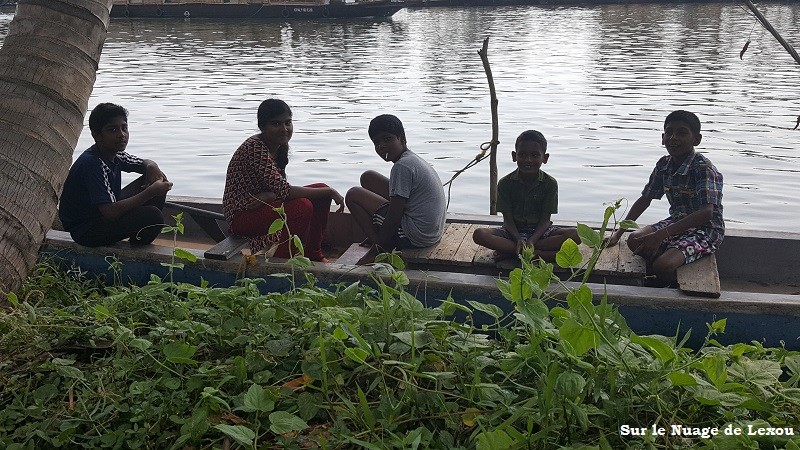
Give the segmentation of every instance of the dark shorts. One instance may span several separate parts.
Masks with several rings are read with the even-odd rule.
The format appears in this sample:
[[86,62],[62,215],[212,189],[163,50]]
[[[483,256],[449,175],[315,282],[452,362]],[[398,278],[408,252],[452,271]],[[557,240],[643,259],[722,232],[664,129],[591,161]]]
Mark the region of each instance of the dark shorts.
[[[383,223],[388,212],[389,204],[388,202],[379,207],[372,216],[372,221],[373,227],[376,233],[379,233],[383,225]],[[395,245],[395,249],[416,248],[407,237],[400,226],[397,231],[397,241]]]
[[[679,250],[683,253],[686,265],[706,255],[710,255],[716,251],[717,247],[708,234],[704,230],[697,228],[692,228],[678,235],[672,236],[664,241],[661,245],[658,252],[659,255],[671,247]],[[656,230],[664,228],[675,222],[672,218],[668,218],[651,225]]]
[[[493,235],[501,237],[516,242],[509,232],[503,227],[493,228]],[[549,237],[556,231],[562,227],[550,225],[539,239],[543,239]],[[523,240],[526,240],[534,233],[535,229],[529,229],[527,230],[518,230],[520,235]]]

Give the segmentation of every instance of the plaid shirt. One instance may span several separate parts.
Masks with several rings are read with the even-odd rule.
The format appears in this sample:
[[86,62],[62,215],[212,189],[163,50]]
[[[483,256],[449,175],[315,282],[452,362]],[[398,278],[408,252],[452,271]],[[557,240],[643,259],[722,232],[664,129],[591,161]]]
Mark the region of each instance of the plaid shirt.
[[672,156],[666,155],[658,161],[642,194],[645,198],[660,199],[666,193],[670,208],[670,218],[676,221],[700,209],[702,205],[709,204],[714,205],[712,217],[709,222],[698,227],[707,232],[713,241],[718,244],[723,240],[725,227],[722,213],[723,209],[722,200],[723,176],[707,158],[696,152],[687,157],[680,167],[675,170],[671,170]]

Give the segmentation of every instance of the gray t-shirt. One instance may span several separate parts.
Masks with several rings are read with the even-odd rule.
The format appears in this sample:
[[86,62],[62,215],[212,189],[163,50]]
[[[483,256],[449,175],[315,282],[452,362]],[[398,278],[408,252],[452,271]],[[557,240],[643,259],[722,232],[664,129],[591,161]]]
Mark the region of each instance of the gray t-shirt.
[[446,215],[446,201],[441,181],[435,170],[424,159],[407,149],[392,167],[390,174],[389,195],[402,197],[407,199],[406,207],[401,222],[402,230],[413,245],[420,247],[433,245],[440,241],[444,230]]

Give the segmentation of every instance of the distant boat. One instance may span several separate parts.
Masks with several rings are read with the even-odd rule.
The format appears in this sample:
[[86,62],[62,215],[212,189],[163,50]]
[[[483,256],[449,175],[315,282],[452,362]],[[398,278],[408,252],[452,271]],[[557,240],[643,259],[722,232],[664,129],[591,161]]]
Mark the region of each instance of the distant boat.
[[374,17],[381,18],[390,17],[405,6],[404,0],[226,0],[193,0],[189,1],[173,0],[115,0],[111,12],[111,18],[204,18],[225,19],[229,18],[278,19],[316,19]]
[[539,6],[595,6],[609,4],[637,4],[660,3],[667,4],[690,3],[716,3],[733,2],[738,0],[407,0],[406,7],[472,7],[532,5]]

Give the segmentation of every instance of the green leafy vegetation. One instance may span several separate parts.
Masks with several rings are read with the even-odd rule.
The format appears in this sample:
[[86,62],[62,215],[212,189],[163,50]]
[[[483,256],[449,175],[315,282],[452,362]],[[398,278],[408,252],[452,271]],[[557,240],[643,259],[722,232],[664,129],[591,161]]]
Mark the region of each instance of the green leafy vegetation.
[[[427,308],[404,288],[409,284],[398,255],[383,255],[370,281],[322,289],[310,274],[284,293],[261,293],[259,279],[244,279],[230,289],[174,283],[154,277],[145,287],[101,286],[75,269],[63,271],[43,262],[21,291],[7,296],[10,306],[0,317],[0,447],[8,449],[76,448],[247,448],[487,449],[618,448],[800,449],[800,354],[781,348],[765,348],[754,342],[723,346],[713,339],[726,328],[724,319],[708,325],[706,344],[693,350],[684,346],[686,336],[639,336],[632,332],[619,312],[603,298],[594,298],[586,285],[570,291],[565,302],[554,304],[547,287],[559,281],[551,266],[525,254],[521,266],[496,284],[515,310],[508,316],[500,307],[475,300],[442,299],[439,307]],[[581,227],[581,238],[600,249],[602,232]],[[568,242],[559,257],[566,267],[581,264]],[[472,320],[479,315],[494,325],[475,327]]]

